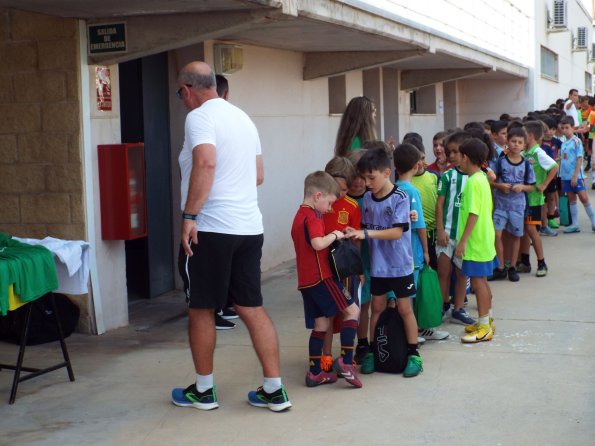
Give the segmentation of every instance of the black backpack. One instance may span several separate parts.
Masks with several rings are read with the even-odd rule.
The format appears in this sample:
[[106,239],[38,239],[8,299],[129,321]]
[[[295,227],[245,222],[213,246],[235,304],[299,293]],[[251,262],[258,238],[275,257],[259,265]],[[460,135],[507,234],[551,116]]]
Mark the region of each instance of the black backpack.
[[[26,345],[34,345],[57,341],[59,336],[55,320],[55,313],[51,301],[51,296],[49,293],[36,300],[13,311],[9,311],[6,317],[0,317],[0,339],[11,343],[20,344],[21,333],[26,322],[27,313],[31,304],[32,308],[31,318]],[[54,293],[55,301],[61,324],[62,331],[65,338],[71,335],[78,323],[80,311],[76,304],[72,303],[69,298],[62,294]]]
[[[356,245],[349,239],[335,240],[329,247],[329,264],[333,274],[337,279],[342,280],[350,276],[363,274],[363,266],[360,252]],[[306,219],[304,219],[304,233],[307,241],[311,246],[311,241],[306,224]]]
[[407,352],[407,342],[403,322],[397,308],[388,307],[379,317],[374,335],[373,343],[374,363],[376,371],[388,373],[402,373],[406,366],[408,357]]
[[344,279],[351,276],[363,274],[363,266],[360,252],[356,245],[349,239],[343,239],[341,240],[336,240],[329,246],[329,263],[334,276],[340,280]]

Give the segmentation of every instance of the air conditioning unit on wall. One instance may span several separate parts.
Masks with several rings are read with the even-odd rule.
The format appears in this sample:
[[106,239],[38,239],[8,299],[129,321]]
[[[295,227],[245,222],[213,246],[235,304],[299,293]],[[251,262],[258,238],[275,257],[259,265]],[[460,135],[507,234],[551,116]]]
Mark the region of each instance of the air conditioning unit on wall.
[[567,4],[566,0],[554,0],[553,11],[553,15],[552,28],[567,28]]
[[577,28],[576,49],[587,49],[588,31],[587,27],[579,27]]

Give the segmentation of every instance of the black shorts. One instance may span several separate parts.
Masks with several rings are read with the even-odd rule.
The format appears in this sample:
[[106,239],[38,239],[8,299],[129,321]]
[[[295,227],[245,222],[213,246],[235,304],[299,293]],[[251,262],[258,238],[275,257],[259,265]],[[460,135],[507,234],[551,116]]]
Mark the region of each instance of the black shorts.
[[181,247],[178,265],[180,273],[184,283],[184,289],[189,307],[194,308],[209,309],[224,308],[228,302],[242,306],[251,307],[262,306],[263,301],[261,291],[261,273],[260,266],[262,253],[263,235],[235,235],[206,232],[198,232],[198,245],[191,245],[193,256],[188,257]]
[[437,232],[434,230],[427,230],[427,234],[428,252],[430,259],[430,267],[437,271],[437,262],[436,243],[435,245]]
[[371,293],[373,296],[377,296],[385,294],[390,291],[394,291],[396,298],[403,298],[410,297],[416,294],[416,289],[415,284],[414,275],[413,273],[407,276],[390,278],[376,277],[371,277],[370,288]]
[[558,191],[558,181],[555,179],[553,179],[548,185],[544,191],[544,195],[548,194],[549,193],[554,193]]
[[525,220],[524,225],[534,225],[539,226],[541,225],[542,211],[542,206],[531,206],[527,208],[525,216]]

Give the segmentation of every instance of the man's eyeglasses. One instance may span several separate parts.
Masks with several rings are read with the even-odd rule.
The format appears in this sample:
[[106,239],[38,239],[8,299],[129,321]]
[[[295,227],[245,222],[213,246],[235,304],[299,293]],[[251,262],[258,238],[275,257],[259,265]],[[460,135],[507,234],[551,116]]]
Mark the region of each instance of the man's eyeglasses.
[[[176,95],[179,99],[183,99],[182,96],[182,94],[183,86],[176,91]],[[190,84],[184,84],[186,87],[191,88],[192,88],[192,85]]]

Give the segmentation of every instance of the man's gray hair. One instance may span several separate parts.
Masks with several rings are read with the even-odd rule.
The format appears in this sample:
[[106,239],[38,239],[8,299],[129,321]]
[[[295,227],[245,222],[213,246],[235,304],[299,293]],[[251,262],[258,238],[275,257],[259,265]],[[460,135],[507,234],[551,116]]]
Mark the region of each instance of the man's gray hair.
[[211,69],[208,74],[203,74],[188,70],[180,73],[179,78],[179,82],[187,85],[191,85],[193,88],[202,89],[208,89],[216,87],[216,82],[215,73]]

